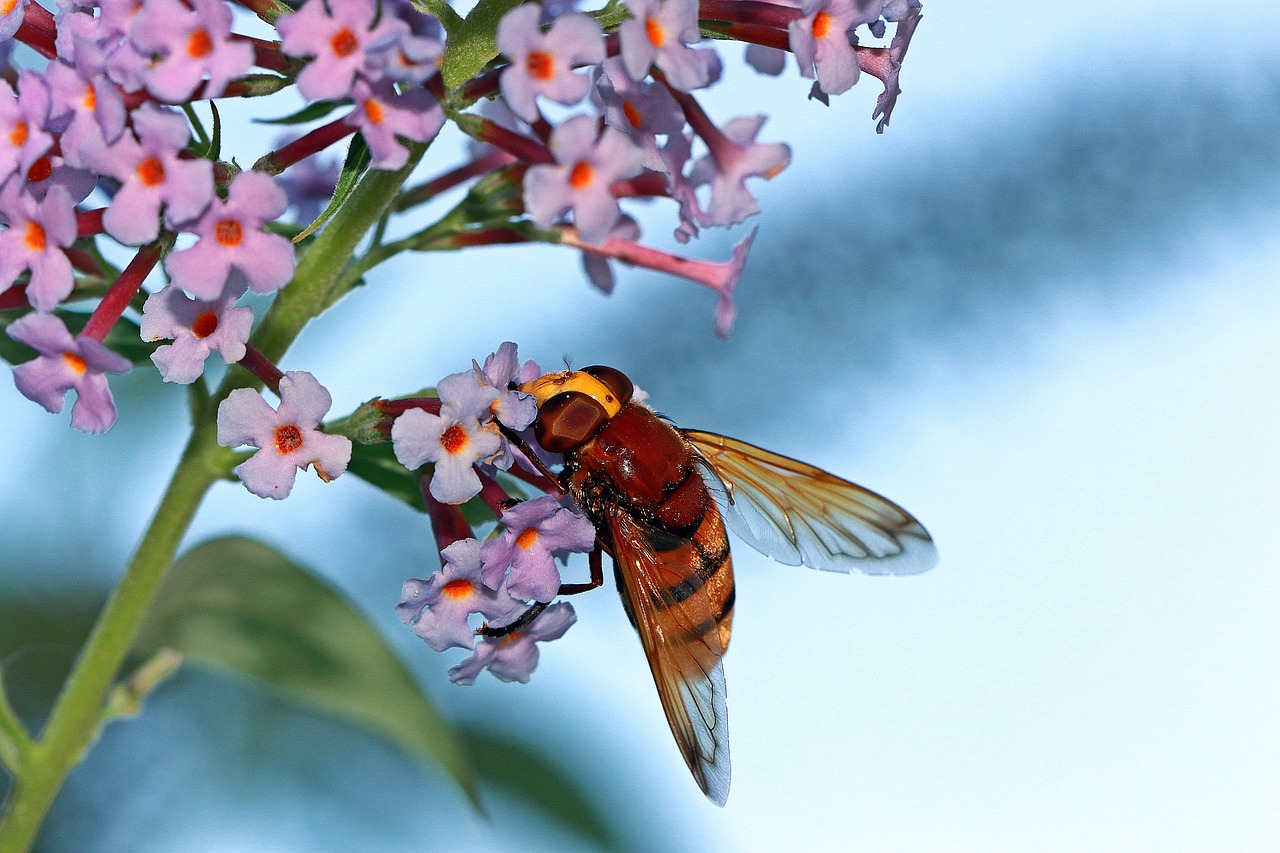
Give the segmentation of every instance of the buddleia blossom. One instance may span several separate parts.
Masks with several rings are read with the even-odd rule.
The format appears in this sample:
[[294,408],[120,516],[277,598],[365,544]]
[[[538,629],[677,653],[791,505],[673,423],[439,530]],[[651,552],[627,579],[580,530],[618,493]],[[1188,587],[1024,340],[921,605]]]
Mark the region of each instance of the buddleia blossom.
[[575,116],[561,123],[552,133],[550,147],[556,164],[532,166],[525,175],[523,186],[526,209],[535,223],[548,228],[561,213],[573,210],[575,226],[585,242],[597,242],[605,238],[620,216],[620,208],[611,191],[612,182],[639,174],[643,166],[643,153],[624,133],[608,126],[598,136],[596,120],[588,116]]
[[253,311],[247,307],[232,307],[245,290],[245,286],[237,280],[229,283],[224,293],[214,300],[192,299],[179,286],[171,285],[150,296],[144,304],[140,329],[141,338],[146,341],[170,340],[174,343],[157,347],[151,358],[166,382],[189,384],[202,375],[207,358],[216,350],[228,365],[244,357],[253,319]]
[[622,60],[632,79],[638,81],[647,76],[650,66],[656,64],[675,88],[688,91],[707,85],[710,76],[705,59],[687,45],[701,41],[698,25],[696,0],[626,0],[626,5],[633,18],[622,23],[618,30]]
[[804,0],[802,7],[803,16],[789,25],[789,43],[800,67],[800,75],[809,78],[817,77],[817,82],[822,91],[829,95],[841,94],[851,88],[858,80],[859,66],[856,54],[848,36],[848,30],[865,21],[857,6],[858,0]]
[[561,579],[555,564],[554,554],[558,552],[589,552],[594,545],[596,536],[594,526],[586,517],[561,505],[555,497],[544,496],[523,502],[504,512],[501,519],[505,530],[502,535],[485,543],[482,552],[485,565],[483,577],[486,585],[495,588],[501,586],[517,599],[550,602],[559,591]]
[[214,197],[200,218],[187,226],[199,237],[194,246],[169,254],[164,267],[176,283],[192,294],[207,301],[220,297],[233,270],[241,274],[255,293],[270,293],[285,285],[292,277],[295,260],[293,245],[284,237],[263,230],[264,224],[284,213],[288,205],[288,197],[271,177],[261,172],[247,171],[238,174],[231,183],[226,201]]
[[395,420],[391,433],[396,459],[406,467],[414,470],[428,462],[435,466],[429,490],[435,499],[446,504],[464,503],[480,491],[481,485],[474,464],[493,458],[502,448],[502,439],[491,423],[490,405],[498,399],[498,390],[476,381],[473,370],[442,378],[437,387],[443,404],[439,416],[419,409],[410,409]]
[[281,47],[289,55],[311,59],[297,76],[298,91],[306,98],[336,100],[350,95],[356,76],[376,63],[374,57],[395,46],[407,29],[404,23],[391,15],[379,15],[379,5],[371,0],[306,0],[296,12],[282,15],[275,24],[281,36]]
[[478,374],[479,380],[493,387],[498,393],[498,397],[489,407],[498,422],[516,432],[523,430],[532,423],[536,415],[536,403],[533,396],[510,387],[513,383],[517,386],[542,374],[536,362],[529,360],[521,364],[516,344],[508,341],[501,344],[495,352],[486,357],[483,366],[473,364],[473,373]]
[[103,224],[109,234],[126,245],[138,245],[154,240],[159,232],[162,206],[167,224],[177,226],[198,216],[209,203],[213,195],[212,163],[204,159],[189,160],[179,157],[191,137],[187,122],[182,115],[151,104],[145,104],[133,113],[132,120],[137,136],[127,132],[114,144],[90,158],[97,171],[120,180],[121,186],[104,215]]
[[0,82],[0,183],[14,173],[25,174],[32,166],[52,145],[52,136],[44,130],[50,110],[50,92],[43,78],[31,71],[23,71],[19,76],[18,93],[14,92],[7,82]]
[[473,655],[450,669],[449,676],[454,683],[466,685],[473,684],[480,672],[487,669],[501,681],[527,683],[539,660],[537,643],[559,639],[576,621],[576,615],[570,603],[560,602],[550,606],[531,623],[520,630],[501,637],[485,637],[476,648]]
[[0,232],[0,290],[12,284],[21,272],[31,270],[26,298],[37,311],[49,312],[69,295],[73,288],[73,272],[64,250],[75,242],[76,224],[73,201],[62,187],[53,187],[41,201],[21,191],[19,181],[9,181],[0,192],[0,217],[8,227]]
[[205,82],[203,98],[220,97],[229,81],[245,74],[253,64],[253,51],[250,44],[229,39],[232,17],[231,8],[222,0],[194,0],[188,5],[176,0],[146,0],[130,32],[130,38],[135,45],[153,58],[146,75],[146,89],[161,100],[176,103],[189,98],[201,82]]
[[83,336],[73,337],[59,318],[51,314],[32,313],[16,320],[6,329],[9,337],[36,350],[37,358],[14,367],[14,380],[19,392],[52,413],[61,413],[67,391],[76,390],[77,398],[71,413],[71,426],[86,432],[96,434],[107,432],[116,421],[117,413],[105,374],[121,374],[130,370],[130,362],[93,339]]
[[298,470],[310,467],[326,482],[342,474],[350,461],[353,446],[347,437],[327,434],[316,428],[333,403],[329,393],[309,372],[289,370],[279,382],[280,404],[275,410],[254,390],[243,388],[233,390],[219,406],[217,417],[217,443],[226,447],[253,446],[260,449],[245,462],[236,467],[235,472],[250,492],[263,498],[284,499],[291,492]]
[[426,579],[410,579],[403,585],[400,605],[396,608],[401,620],[433,649],[438,652],[456,647],[474,649],[475,635],[469,620],[472,614],[480,614],[489,620],[511,620],[523,612],[527,605],[513,597],[504,590],[488,587],[482,579],[483,565],[481,543],[472,537],[454,542],[441,551],[443,568]]
[[445,118],[439,103],[424,89],[416,87],[400,94],[390,80],[371,85],[362,80],[356,82],[352,91],[355,108],[345,121],[359,128],[372,154],[372,168],[388,170],[400,169],[407,162],[409,153],[398,137],[420,142],[433,138],[443,125]]
[[759,211],[758,202],[744,184],[749,177],[772,178],[790,163],[790,147],[780,143],[760,143],[754,139],[767,118],[761,114],[757,116],[735,118],[720,128],[720,134],[706,141],[711,152],[694,164],[690,179],[695,185],[710,184],[711,196],[704,223],[725,226],[736,224]]
[[541,10],[538,4],[527,3],[508,12],[501,20],[497,32],[497,46],[512,62],[501,75],[500,86],[504,99],[515,114],[528,121],[538,118],[537,97],[542,96],[565,105],[577,104],[587,95],[591,84],[587,73],[573,70],[579,64],[598,64],[606,58],[603,37],[599,26],[591,17],[573,11],[560,16],[544,35],[539,26]]

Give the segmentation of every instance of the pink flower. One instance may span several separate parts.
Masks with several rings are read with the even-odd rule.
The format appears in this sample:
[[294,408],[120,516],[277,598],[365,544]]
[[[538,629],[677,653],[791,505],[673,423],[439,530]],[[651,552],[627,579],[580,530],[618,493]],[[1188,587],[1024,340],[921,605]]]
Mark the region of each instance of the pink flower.
[[8,287],[24,269],[31,271],[26,298],[37,311],[49,312],[71,293],[74,283],[72,267],[63,250],[73,244],[77,234],[74,204],[66,190],[59,186],[51,187],[41,202],[20,190],[21,182],[9,181],[0,192],[0,215],[9,227],[0,233],[0,289]]
[[10,337],[36,350],[39,354],[37,358],[14,367],[14,379],[19,392],[52,413],[61,413],[66,392],[74,389],[78,396],[71,413],[71,426],[89,433],[100,434],[110,430],[118,414],[104,373],[120,374],[128,372],[131,365],[127,359],[106,349],[100,342],[83,336],[73,338],[61,319],[51,314],[32,313],[13,321],[7,331]]
[[297,77],[298,90],[307,99],[337,100],[350,95],[356,75],[375,66],[381,52],[395,46],[408,31],[407,24],[389,14],[383,14],[375,27],[374,22],[379,16],[380,4],[369,0],[307,0],[297,12],[280,16],[276,23],[283,51],[295,57],[312,57]]
[[606,58],[602,32],[593,18],[572,11],[559,17],[544,35],[539,27],[540,7],[537,3],[527,3],[508,12],[500,21],[497,32],[497,47],[512,61],[500,78],[501,93],[514,114],[532,122],[539,116],[536,100],[538,94],[565,105],[576,104],[587,95],[591,84],[586,74],[573,71],[574,65],[597,65]]
[[217,299],[210,301],[192,299],[177,286],[172,284],[147,298],[139,330],[144,341],[168,339],[175,343],[158,347],[151,357],[165,381],[188,385],[203,373],[205,362],[213,351],[218,351],[227,364],[238,362],[244,356],[253,318],[252,310],[247,307],[231,308],[244,291],[244,284],[230,287]]
[[759,143],[754,139],[767,118],[762,115],[735,118],[723,126],[717,135],[703,134],[710,153],[695,163],[689,178],[694,185],[711,184],[711,197],[703,224],[725,226],[736,224],[759,211],[759,204],[744,184],[748,177],[772,178],[790,163],[790,147],[781,143]]
[[264,498],[283,499],[290,494],[298,470],[313,466],[321,479],[327,482],[344,473],[350,460],[352,449],[351,441],[345,437],[323,433],[316,428],[333,403],[329,393],[309,372],[288,370],[280,381],[280,405],[273,410],[257,391],[244,388],[233,390],[219,406],[217,418],[217,441],[221,446],[236,447],[247,444],[259,448],[258,452],[234,470],[250,492]]
[[555,497],[546,495],[519,504],[502,514],[502,522],[506,530],[501,536],[484,543],[481,551],[485,564],[482,578],[490,588],[503,588],[517,599],[549,602],[558,594],[561,580],[552,552],[588,552],[594,546],[596,535],[594,526],[587,518],[561,505]]
[[800,67],[800,74],[808,79],[816,76],[821,91],[829,95],[841,94],[851,88],[857,81],[859,74],[858,60],[847,33],[865,17],[855,6],[855,0],[805,0],[802,9],[804,16],[792,22],[789,27],[789,43]]
[[403,585],[401,602],[396,608],[403,622],[437,652],[456,647],[474,649],[476,636],[468,621],[471,613],[478,613],[489,619],[510,619],[519,615],[527,605],[503,591],[490,588],[481,579],[483,568],[481,543],[474,539],[462,539],[441,550],[444,567],[427,579],[410,579]]
[[576,621],[576,616],[570,603],[562,602],[550,606],[525,628],[502,637],[495,638],[485,637],[473,655],[450,669],[449,676],[454,683],[466,685],[473,684],[480,672],[487,669],[501,681],[527,683],[539,660],[539,652],[535,643],[559,639]]
[[203,98],[216,98],[222,94],[228,82],[243,75],[253,64],[253,50],[247,43],[231,41],[230,36],[232,13],[230,7],[221,0],[193,0],[194,8],[177,0],[146,0],[130,32],[133,44],[156,58],[145,73],[147,90],[163,101],[175,103],[188,99],[204,78],[209,77]]
[[424,142],[436,135],[445,122],[443,110],[435,99],[423,88],[413,88],[399,94],[390,80],[371,85],[359,79],[354,85],[352,93],[356,108],[345,118],[346,122],[359,128],[372,154],[371,166],[376,169],[395,170],[405,165],[409,152],[397,137]]
[[556,160],[555,165],[537,165],[529,168],[523,182],[525,206],[530,216],[539,226],[549,227],[559,215],[570,209],[574,212],[574,223],[583,241],[591,243],[599,242],[607,236],[620,216],[620,207],[610,188],[615,181],[633,177],[643,169],[643,152],[620,131],[608,126],[598,137],[596,118],[579,115],[564,121],[552,133],[549,147]]
[[632,80],[640,81],[648,74],[650,66],[655,64],[662,70],[673,87],[687,91],[707,85],[710,77],[707,61],[688,45],[701,41],[698,24],[696,0],[626,0],[626,6],[634,17],[621,24],[618,31],[621,48],[621,58]]
[[294,246],[285,237],[262,230],[264,223],[283,214],[288,206],[287,196],[271,177],[262,172],[245,171],[238,174],[231,183],[226,202],[214,197],[204,214],[189,228],[200,236],[195,245],[167,256],[165,267],[174,282],[194,295],[207,300],[217,299],[221,294],[233,269],[242,273],[254,293],[272,293],[290,281],[295,263]]

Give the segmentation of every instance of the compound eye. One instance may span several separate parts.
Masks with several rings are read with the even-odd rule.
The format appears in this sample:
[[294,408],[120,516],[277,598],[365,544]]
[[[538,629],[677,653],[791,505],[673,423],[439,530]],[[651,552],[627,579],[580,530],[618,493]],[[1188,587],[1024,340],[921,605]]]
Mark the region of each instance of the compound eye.
[[602,365],[594,365],[581,370],[599,381],[617,398],[618,405],[624,405],[631,400],[634,388],[633,383],[625,374],[615,368]]
[[609,415],[600,403],[582,392],[563,392],[548,399],[539,409],[534,426],[535,436],[540,446],[549,452],[564,453],[579,448],[591,439],[609,420]]

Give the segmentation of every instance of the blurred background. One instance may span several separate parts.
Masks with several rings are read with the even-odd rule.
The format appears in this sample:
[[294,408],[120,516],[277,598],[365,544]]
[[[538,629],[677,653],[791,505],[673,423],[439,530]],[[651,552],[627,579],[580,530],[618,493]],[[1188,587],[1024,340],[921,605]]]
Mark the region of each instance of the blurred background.
[[[463,654],[436,655],[401,626],[393,613],[402,581],[438,567],[425,518],[349,476],[327,487],[306,475],[286,503],[262,502],[232,484],[214,489],[188,541],[236,531],[259,536],[336,584],[376,621],[450,720],[515,740],[568,778],[586,804],[577,830],[498,790],[489,791],[490,819],[477,816],[451,782],[375,738],[232,678],[186,669],[151,698],[139,718],[110,727],[58,799],[39,848],[46,851],[645,850],[1268,850],[1280,847],[1280,771],[1276,524],[1280,517],[1280,204],[1280,7],[1270,2],[1236,2],[1229,19],[1191,0],[1019,4],[1008,10],[965,1],[926,3],[891,127],[879,137],[869,117],[879,84],[869,78],[825,109],[790,68],[776,81],[744,69],[739,45],[722,48],[727,78],[705,101],[715,119],[763,111],[772,115],[760,137],[793,145],[793,167],[758,191],[764,211],[728,342],[712,335],[712,295],[691,283],[624,269],[610,298],[590,289],[569,250],[500,248],[394,262],[307,332],[282,366],[312,371],[332,390],[338,414],[371,397],[411,392],[514,339],[525,358],[623,367],[679,425],[721,431],[812,462],[886,494],[918,515],[938,541],[941,565],[918,578],[845,577],[778,565],[739,546],[734,644],[727,661],[735,783],[723,811],[703,800],[673,745],[638,644],[609,588],[573,599],[580,619],[564,640],[547,646],[530,685],[451,686],[444,671]],[[185,396],[147,370],[115,382],[121,422],[105,438],[80,435],[0,383],[5,439],[0,445],[0,650],[15,705],[36,719],[141,532],[185,437]],[[669,206],[641,212],[649,241],[674,250]],[[726,258],[737,234],[709,234],[687,249],[704,258]]]

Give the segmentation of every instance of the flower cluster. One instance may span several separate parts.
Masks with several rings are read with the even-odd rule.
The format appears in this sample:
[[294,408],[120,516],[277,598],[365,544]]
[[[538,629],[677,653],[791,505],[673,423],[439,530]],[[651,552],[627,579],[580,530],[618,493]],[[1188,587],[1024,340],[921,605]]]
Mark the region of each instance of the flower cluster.
[[[773,74],[780,52],[792,52],[818,100],[844,92],[866,71],[885,85],[874,112],[883,130],[896,101],[901,63],[920,15],[919,0],[810,0],[744,4],[725,0],[628,0],[586,13],[568,3],[520,5],[488,24],[447,14],[444,25],[407,0],[304,0],[292,12],[255,0],[237,0],[277,30],[278,42],[241,35],[228,0],[109,0],[59,3],[55,14],[32,0],[21,0],[0,10],[0,33],[45,57],[46,64],[6,74],[0,93],[0,312],[45,314],[34,363],[19,384],[24,394],[55,412],[69,388],[99,417],[74,419],[81,428],[104,430],[116,419],[104,372],[124,370],[115,360],[87,359],[77,381],[47,367],[48,359],[72,359],[103,341],[130,307],[141,310],[144,341],[173,341],[155,350],[152,359],[167,382],[194,383],[213,350],[230,363],[245,357],[252,316],[236,303],[244,293],[273,294],[293,278],[294,246],[271,226],[289,210],[315,210],[314,198],[289,198],[276,175],[298,165],[287,185],[302,193],[322,151],[357,134],[367,155],[351,169],[400,170],[440,132],[448,113],[479,146],[471,161],[404,192],[393,208],[405,211],[459,184],[488,176],[485,191],[457,209],[469,217],[398,243],[398,252],[535,241],[563,243],[581,251],[590,280],[607,291],[615,284],[609,260],[688,277],[716,292],[716,330],[727,335],[751,234],[725,263],[691,260],[640,244],[640,227],[621,207],[628,198],[666,198],[674,204],[675,237],[685,243],[708,227],[733,227],[760,210],[751,180],[776,176],[791,160],[788,145],[760,140],[764,115],[741,116],[716,124],[699,101],[700,91],[720,81],[723,66],[704,34],[747,42],[753,65]],[[261,157],[248,172],[222,155],[217,123],[208,134],[190,106],[198,101],[265,96],[294,85],[314,117],[339,110],[340,116]],[[468,460],[504,458],[502,443],[479,427],[484,383],[476,390],[456,389],[456,399],[431,427],[460,440],[453,465],[439,465],[436,488],[456,501]],[[80,334],[52,332],[70,300],[102,296]],[[445,30],[471,46],[488,38],[498,54],[450,62]],[[118,273],[102,260],[104,239],[137,250],[135,261]],[[142,282],[159,266],[168,278],[166,289],[144,295]],[[5,321],[12,336],[29,335],[12,317]]]
[[[536,642],[558,638],[575,619],[570,604],[548,605],[562,590],[556,556],[593,550],[596,539],[594,526],[582,513],[551,494],[525,501],[512,499],[492,476],[496,465],[549,489],[559,486],[528,469],[510,467],[520,452],[507,437],[528,428],[536,413],[532,396],[515,389],[541,373],[535,362],[520,363],[515,343],[505,342],[481,364],[474,362],[470,370],[450,375],[438,383],[439,400],[427,400],[438,413],[412,406],[395,416],[390,432],[397,458],[410,470],[425,465],[426,497],[444,567],[427,579],[412,579],[405,583],[398,611],[403,621],[436,651],[462,646],[475,654],[449,671],[453,681],[470,684],[485,667],[504,681],[527,681],[537,661]],[[456,506],[479,494],[501,527],[482,544]],[[472,616],[483,617],[487,630],[477,648]]]

